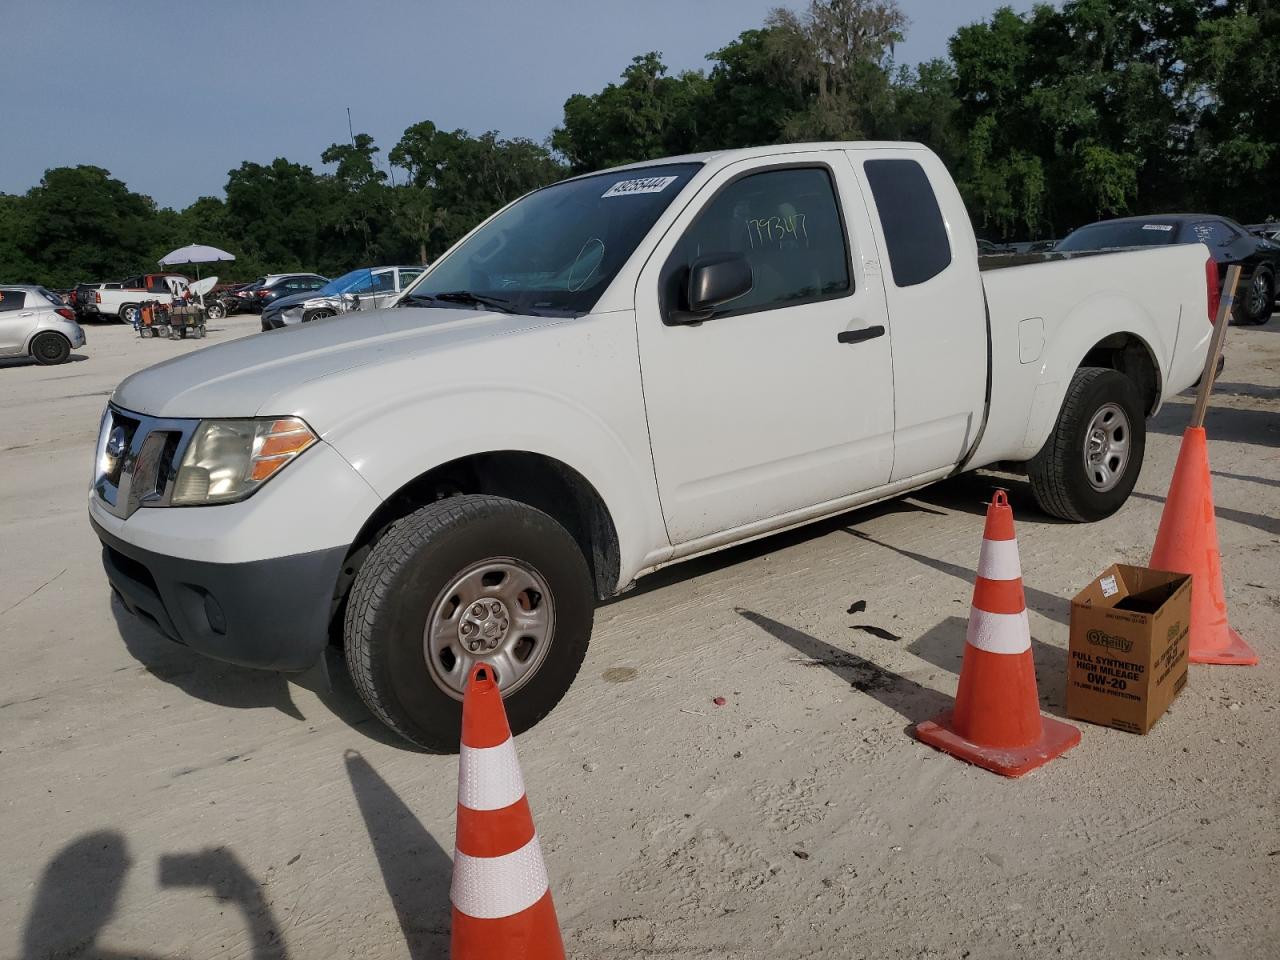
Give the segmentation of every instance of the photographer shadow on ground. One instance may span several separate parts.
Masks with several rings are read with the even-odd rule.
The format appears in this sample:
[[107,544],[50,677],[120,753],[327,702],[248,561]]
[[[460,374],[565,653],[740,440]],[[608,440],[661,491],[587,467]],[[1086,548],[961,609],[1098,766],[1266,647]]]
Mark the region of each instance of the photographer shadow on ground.
[[326,709],[351,728],[380,743],[414,751],[418,748],[393,734],[367,710],[353,687],[339,649],[326,647],[324,663],[303,674],[292,674],[242,667],[208,658],[170,639],[144,620],[128,612],[113,592],[109,603],[117,628],[129,653],[154,677],[177,687],[190,696],[218,706],[240,709],[273,708],[301,723],[307,720],[292,697],[294,686],[309,690],[319,698]]
[[[87,834],[61,848],[42,873],[24,928],[22,960],[51,960],[65,956],[93,960],[165,960],[160,955],[104,947],[97,942],[113,919],[132,862],[124,836],[117,831],[105,830]],[[163,855],[159,862],[159,880],[162,887],[210,891],[218,903],[236,905],[247,928],[250,960],[286,960],[287,954],[276,920],[258,882],[228,849],[217,848],[191,854]]]

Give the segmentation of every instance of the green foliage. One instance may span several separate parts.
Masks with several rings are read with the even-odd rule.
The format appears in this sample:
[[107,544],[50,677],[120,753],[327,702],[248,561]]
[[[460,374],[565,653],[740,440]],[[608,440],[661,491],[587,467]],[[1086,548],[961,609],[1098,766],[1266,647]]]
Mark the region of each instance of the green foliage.
[[894,49],[909,27],[895,0],[811,0],[801,12],[776,8],[758,29],[747,30],[708,56],[709,69],[671,75],[659,52],[641,53],[602,91],[572,95],[547,143],[438,129],[430,120],[411,125],[386,155],[363,133],[320,154],[321,171],[280,157],[268,164],[245,163],[229,173],[224,198],[202,197],[182,211],[163,209],[95,166],[56,168],[23,196],[0,195],[0,279],[62,285],[149,270],[166,250],[191,242],[211,243],[236,253],[235,278],[296,268],[336,275],[361,264],[430,261],[497,207],[570,173],[684,153],[784,142],[831,139],[916,139],[937,151],[957,178],[978,232],[993,239],[1057,236],[1094,219],[1137,212],[1203,208],[1250,221],[1280,215],[1280,0],[1068,0],[1020,14],[1006,7],[954,34],[949,57],[909,67],[894,64]]
[[683,152],[688,144],[698,143],[698,128],[709,86],[702,73],[688,72],[670,78],[658,52],[652,52],[634,58],[622,75],[622,83],[609,85],[601,92],[592,96],[574,95],[564,104],[564,125],[552,134],[551,145],[568,160],[573,171],[585,171]]

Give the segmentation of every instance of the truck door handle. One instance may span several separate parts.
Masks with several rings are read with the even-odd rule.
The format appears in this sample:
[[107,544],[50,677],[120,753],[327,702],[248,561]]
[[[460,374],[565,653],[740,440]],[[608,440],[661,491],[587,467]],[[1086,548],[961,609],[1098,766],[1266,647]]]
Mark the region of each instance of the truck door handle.
[[880,337],[885,333],[885,327],[881,325],[874,325],[862,329],[848,330],[838,333],[837,338],[839,343],[853,344]]

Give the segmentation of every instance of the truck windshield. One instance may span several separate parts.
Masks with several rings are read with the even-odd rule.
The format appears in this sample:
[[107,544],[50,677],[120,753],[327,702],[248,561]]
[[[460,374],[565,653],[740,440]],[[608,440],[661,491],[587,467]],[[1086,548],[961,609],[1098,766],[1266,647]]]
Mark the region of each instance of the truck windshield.
[[1056,245],[1055,251],[1088,251],[1128,247],[1169,244],[1173,242],[1178,231],[1177,224],[1157,219],[1146,220],[1102,222],[1083,227],[1071,233]]
[[499,303],[510,312],[530,314],[588,313],[656,220],[701,166],[696,163],[656,165],[589,176],[555,184],[523,197],[484,225],[432,268],[406,295],[406,304],[469,307],[483,305],[476,297]]

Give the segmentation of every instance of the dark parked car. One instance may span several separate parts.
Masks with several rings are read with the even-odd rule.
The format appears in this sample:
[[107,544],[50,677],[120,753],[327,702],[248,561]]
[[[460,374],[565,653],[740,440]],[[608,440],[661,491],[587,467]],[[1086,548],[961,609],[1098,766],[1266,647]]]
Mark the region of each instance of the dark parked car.
[[1259,224],[1246,225],[1246,229],[1250,232],[1265,239],[1280,243],[1280,221],[1272,221]]
[[71,292],[68,305],[72,308],[78,321],[82,322],[88,319],[96,319],[98,312],[96,298],[100,283],[77,283]]
[[279,298],[305,292],[316,290],[328,283],[328,278],[315,274],[286,274],[267,277],[253,289],[254,310],[258,312]]
[[230,309],[229,312],[261,312],[263,307],[281,297],[317,289],[328,282],[328,278],[312,273],[287,273],[269,275],[259,278],[237,290],[233,295],[237,301],[238,309]]
[[1205,243],[1224,278],[1228,265],[1239,264],[1242,268],[1242,277],[1236,293],[1235,323],[1266,324],[1274,310],[1280,266],[1280,244],[1252,234],[1241,225],[1225,217],[1201,214],[1170,214],[1102,221],[1077,229],[1057,244],[1055,252],[1067,253],[1186,243]]

